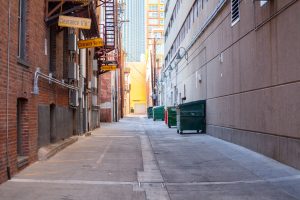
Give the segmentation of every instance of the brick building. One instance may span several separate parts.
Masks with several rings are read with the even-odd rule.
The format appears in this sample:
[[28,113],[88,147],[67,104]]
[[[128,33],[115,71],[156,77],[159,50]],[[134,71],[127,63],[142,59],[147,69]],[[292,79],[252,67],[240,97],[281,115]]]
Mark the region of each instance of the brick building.
[[[37,153],[39,148],[65,139],[71,136],[83,133],[99,126],[99,120],[100,116],[98,103],[99,97],[98,62],[95,57],[93,49],[77,49],[77,43],[78,39],[86,39],[99,36],[98,23],[99,13],[96,9],[95,2],[92,2],[88,5],[78,2],[69,2],[21,0],[0,0],[0,17],[1,21],[0,30],[1,34],[0,49],[0,76],[1,80],[0,87],[0,183],[4,181],[29,164],[37,160]],[[86,17],[91,18],[91,30],[83,30],[58,26],[58,16],[62,13],[66,15],[72,15],[76,17]]]

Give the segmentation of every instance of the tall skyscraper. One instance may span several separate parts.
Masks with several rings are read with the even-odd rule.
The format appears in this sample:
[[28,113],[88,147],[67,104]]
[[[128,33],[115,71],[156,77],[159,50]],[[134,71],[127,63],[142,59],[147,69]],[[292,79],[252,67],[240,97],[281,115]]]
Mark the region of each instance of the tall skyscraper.
[[145,0],[146,4],[146,45],[147,77],[147,89],[148,87],[147,93],[148,105],[156,105],[156,102],[158,102],[158,93],[155,88],[156,88],[155,83],[156,85],[158,79],[158,75],[163,64],[164,56],[164,0]]
[[156,52],[162,61],[164,51],[163,41],[164,37],[164,1],[162,0],[146,0],[146,49],[150,49],[153,48],[154,42],[156,43]]
[[145,4],[144,0],[124,0],[125,5],[126,3],[125,18],[125,19],[130,21],[124,24],[124,37],[123,35],[124,48],[127,54],[127,62],[137,62],[141,61],[141,55],[145,53]]

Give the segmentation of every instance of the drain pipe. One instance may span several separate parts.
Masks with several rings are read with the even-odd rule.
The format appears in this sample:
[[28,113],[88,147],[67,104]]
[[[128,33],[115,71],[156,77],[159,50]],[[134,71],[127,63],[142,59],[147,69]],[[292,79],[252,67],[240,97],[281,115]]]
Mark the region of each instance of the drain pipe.
[[9,107],[8,109],[9,103],[9,96],[10,78],[10,38],[11,18],[11,0],[9,0],[8,3],[8,31],[7,50],[7,82],[6,107],[6,162],[7,178],[10,179],[11,179],[10,161],[9,154],[9,128],[8,123],[9,125],[9,118],[8,120],[9,114]]
[[37,95],[39,94],[39,90],[38,83],[39,77],[40,77],[49,81],[49,84],[53,82],[63,87],[67,87],[66,88],[78,91],[79,89],[79,88],[72,85],[70,85],[63,82],[65,81],[59,81],[59,80],[52,77],[50,73],[50,75],[43,74],[40,70],[40,68],[37,68],[35,72],[34,79],[34,83],[33,92],[31,92],[35,95]]

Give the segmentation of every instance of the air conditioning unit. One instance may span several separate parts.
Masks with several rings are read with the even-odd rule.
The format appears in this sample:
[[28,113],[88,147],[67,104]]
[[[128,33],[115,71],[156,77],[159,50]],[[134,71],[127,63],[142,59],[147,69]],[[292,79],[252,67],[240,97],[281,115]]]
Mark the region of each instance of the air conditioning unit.
[[79,95],[77,90],[70,90],[69,93],[69,102],[70,106],[75,107],[79,106],[79,99],[78,101]]
[[77,75],[76,70],[77,72],[76,67],[77,69],[77,64],[73,62],[70,62],[68,65],[68,78],[72,80],[76,80],[77,79]]
[[68,38],[68,50],[71,51],[76,51],[77,49],[77,39],[76,34],[72,33],[74,34],[70,34]]

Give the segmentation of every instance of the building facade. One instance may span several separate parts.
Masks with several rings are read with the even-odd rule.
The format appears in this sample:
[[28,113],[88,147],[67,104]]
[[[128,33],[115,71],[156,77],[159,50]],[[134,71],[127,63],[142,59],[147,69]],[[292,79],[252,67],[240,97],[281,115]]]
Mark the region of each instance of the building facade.
[[147,86],[147,105],[150,106],[157,105],[159,98],[159,92],[157,86],[158,75],[161,68],[162,68],[164,57],[164,0],[146,0],[146,49],[147,73],[146,78]]
[[128,76],[128,81],[127,79],[129,86],[129,103],[130,113],[135,114],[146,114],[146,85],[146,63],[144,62],[139,62],[133,63],[135,62],[129,62],[131,63],[126,63],[126,67],[128,68],[130,72]]
[[[0,16],[1,22],[0,63],[1,67],[0,74],[2,80],[0,86],[1,105],[0,112],[0,183],[8,179],[20,170],[38,159],[38,149],[69,138],[75,135],[82,134],[100,126],[99,100],[98,57],[94,48],[78,49],[78,41],[95,37],[99,37],[99,12],[95,1],[90,2],[89,7],[80,2],[61,2],[49,0],[45,1],[5,0],[1,0],[1,9]],[[91,19],[91,27],[88,31],[59,25],[58,22],[61,12],[71,17],[83,17]],[[67,11],[72,8],[72,12]]]
[[207,103],[207,133],[216,137],[241,145],[299,169],[300,165],[299,155],[300,151],[300,66],[300,25],[297,20],[300,16],[300,2],[292,0],[282,1],[271,0],[267,1],[227,0],[195,0],[191,1],[177,0],[170,0],[166,2],[165,37],[165,67],[162,72],[161,77],[163,84],[161,88],[164,95],[165,105],[171,105],[205,99]]
[[124,23],[123,46],[125,51],[127,55],[126,61],[129,62],[137,62],[141,61],[141,56],[146,53],[145,52],[145,2],[140,0],[124,0],[125,6],[126,4],[125,17],[126,23]]
[[[123,70],[124,66],[124,53],[122,45],[122,20],[124,12],[124,3],[121,1],[114,0],[112,1],[105,1],[107,6],[102,6],[102,13],[100,22],[102,29],[100,32],[101,38],[104,38],[106,45],[101,50],[102,57],[100,60],[100,102],[100,122],[116,122],[123,117],[124,98],[123,91],[124,74]],[[115,69],[109,70],[102,70],[102,67],[111,67]]]

